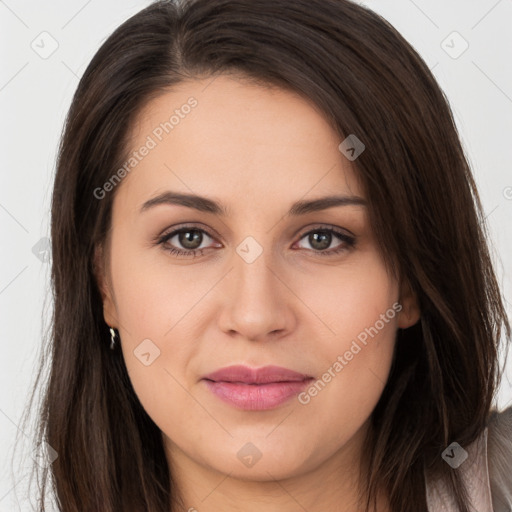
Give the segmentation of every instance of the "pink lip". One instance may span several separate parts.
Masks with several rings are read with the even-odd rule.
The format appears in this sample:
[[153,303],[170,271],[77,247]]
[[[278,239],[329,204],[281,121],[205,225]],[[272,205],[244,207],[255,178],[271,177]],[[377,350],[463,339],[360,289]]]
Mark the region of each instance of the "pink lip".
[[257,369],[237,365],[224,368],[203,377],[209,390],[222,400],[238,408],[246,410],[265,410],[274,408],[289,400],[293,396],[302,391],[313,377],[284,368],[275,366],[268,366]]

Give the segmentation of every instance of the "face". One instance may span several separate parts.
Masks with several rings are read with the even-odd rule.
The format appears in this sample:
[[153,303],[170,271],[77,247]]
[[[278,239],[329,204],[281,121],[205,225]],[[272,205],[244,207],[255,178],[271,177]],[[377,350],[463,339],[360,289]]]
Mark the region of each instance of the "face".
[[[415,302],[387,272],[370,228],[365,196],[352,166],[338,148],[342,141],[311,103],[291,92],[259,86],[225,76],[185,83],[151,101],[136,121],[130,140],[130,154],[137,160],[115,190],[111,233],[103,257],[107,262],[100,280],[106,322],[119,330],[123,356],[134,388],[143,407],[161,430],[169,461],[178,472],[188,467],[254,480],[289,478],[360,457],[362,437],[389,375],[397,329],[410,326],[419,319]],[[231,373],[205,381],[205,375],[236,364],[256,370],[270,365],[293,371]],[[317,201],[328,196],[339,198],[328,202]],[[192,200],[179,194],[201,196]]]

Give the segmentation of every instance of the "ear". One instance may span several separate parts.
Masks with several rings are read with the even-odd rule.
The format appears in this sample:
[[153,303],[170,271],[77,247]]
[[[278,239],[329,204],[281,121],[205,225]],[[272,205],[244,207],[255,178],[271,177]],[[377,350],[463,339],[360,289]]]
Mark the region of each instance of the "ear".
[[108,273],[108,267],[103,245],[97,245],[95,249],[93,265],[94,269],[94,274],[101,296],[103,304],[103,311],[104,319],[107,325],[114,328],[118,328],[117,321],[117,310],[114,299],[111,282]]
[[412,290],[408,282],[404,281],[401,286],[399,303],[401,304],[402,308],[398,315],[398,328],[405,329],[415,324],[419,321],[421,314],[416,294]]

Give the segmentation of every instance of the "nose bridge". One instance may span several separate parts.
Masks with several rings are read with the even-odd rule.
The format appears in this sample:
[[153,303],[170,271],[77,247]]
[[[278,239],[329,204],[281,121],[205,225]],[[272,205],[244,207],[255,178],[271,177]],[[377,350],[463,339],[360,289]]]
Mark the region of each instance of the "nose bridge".
[[237,294],[250,296],[253,295],[255,300],[258,296],[269,295],[273,295],[269,292],[275,287],[275,270],[272,268],[276,266],[272,262],[271,251],[267,247],[264,251],[262,246],[261,253],[252,241],[245,241],[237,247],[235,261],[235,270]]
[[228,297],[222,315],[222,328],[227,331],[236,331],[244,337],[251,339],[259,339],[275,331],[285,329],[290,319],[289,302],[286,296],[286,289],[277,277],[278,271],[272,257],[272,249],[264,247],[252,237],[247,237],[236,247],[236,252],[233,256],[233,270],[230,274],[230,283]]

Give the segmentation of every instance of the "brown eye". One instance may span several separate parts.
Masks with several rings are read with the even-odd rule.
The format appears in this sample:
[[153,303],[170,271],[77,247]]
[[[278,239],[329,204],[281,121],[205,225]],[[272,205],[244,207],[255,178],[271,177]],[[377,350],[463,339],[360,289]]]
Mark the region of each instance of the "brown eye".
[[[194,227],[183,227],[162,236],[158,241],[169,253],[179,256],[189,256],[194,257],[198,255],[202,255],[204,250],[211,247],[205,246],[201,247],[208,238],[214,241],[214,238],[202,229]],[[298,246],[304,248],[315,255],[332,256],[351,249],[355,244],[355,238],[332,228],[320,228],[310,231],[301,236],[300,240],[307,240],[310,248]],[[333,247],[330,246],[338,239],[338,244]],[[214,247],[222,247],[222,244],[217,243]]]
[[[208,239],[214,240],[212,236],[208,234],[205,230],[193,226],[187,227],[186,226],[164,235],[158,239],[158,244],[161,244],[169,253],[179,256],[193,256],[202,255],[203,251],[209,248],[208,246],[202,246],[204,242],[208,242]],[[220,247],[222,245],[217,243],[216,247]],[[210,241],[210,246],[213,244]]]
[[196,229],[189,229],[185,231],[180,231],[177,235],[178,241],[185,249],[192,250],[198,249],[203,239],[203,235],[201,231]]
[[316,232],[308,235],[308,241],[312,247],[316,250],[323,250],[329,247],[331,243],[332,239],[332,234],[325,232]]
[[[344,251],[350,250],[355,244],[355,238],[347,235],[332,228],[318,228],[304,234],[301,238],[301,240],[306,239],[311,248],[310,250],[319,255],[325,256],[338,254]],[[337,238],[340,242],[333,248],[327,250]]]

